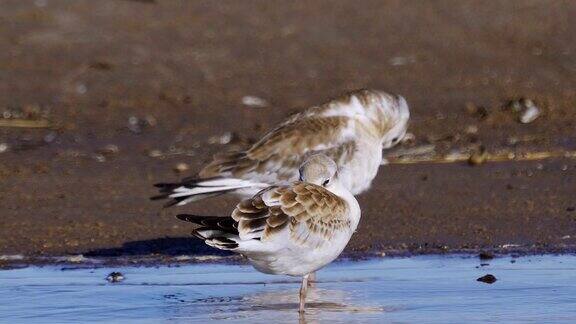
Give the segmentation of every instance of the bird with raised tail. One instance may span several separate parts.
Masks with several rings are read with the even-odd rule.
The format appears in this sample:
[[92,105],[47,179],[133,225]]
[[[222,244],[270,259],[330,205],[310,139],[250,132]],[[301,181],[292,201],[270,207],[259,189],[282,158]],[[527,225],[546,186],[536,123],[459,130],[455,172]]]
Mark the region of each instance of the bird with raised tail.
[[341,181],[337,164],[326,155],[318,154],[308,158],[299,169],[300,180],[287,185],[271,186],[262,190],[254,196],[239,203],[230,216],[220,217],[183,214],[176,216],[180,219],[201,225],[192,233],[207,244],[218,249],[233,251],[246,257],[257,270],[270,274],[279,274],[303,277],[300,292],[299,312],[304,312],[309,275],[336,259],[347,245],[358,224],[361,214],[359,204],[349,190]]
[[187,178],[177,183],[162,183],[156,184],[161,193],[152,199],[170,199],[166,206],[181,205],[202,199],[227,193],[237,194],[243,197],[250,197],[263,189],[275,184],[288,184],[298,179],[298,169],[305,159],[311,155],[321,153],[333,159],[341,170],[340,177],[340,184],[356,196],[369,188],[377,173],[382,160],[382,150],[397,144],[405,135],[410,115],[408,105],[403,97],[375,90],[362,89],[353,91],[319,106],[312,107],[289,118],[270,131],[248,149],[219,154],[195,176]]

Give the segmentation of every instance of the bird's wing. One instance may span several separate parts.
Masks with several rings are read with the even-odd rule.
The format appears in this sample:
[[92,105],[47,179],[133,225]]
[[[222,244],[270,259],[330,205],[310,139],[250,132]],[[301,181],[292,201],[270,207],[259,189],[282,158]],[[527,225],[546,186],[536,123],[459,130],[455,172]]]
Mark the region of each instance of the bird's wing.
[[284,231],[288,231],[290,241],[294,244],[314,248],[320,247],[331,240],[335,234],[344,231],[350,231],[351,223],[348,205],[344,200],[321,186],[303,182],[296,182],[290,186],[276,187],[265,190],[254,197],[241,202],[233,212],[232,217],[238,224],[237,228],[241,239],[259,239],[264,242],[271,240]]
[[308,155],[321,152],[327,154],[336,161],[340,161],[343,155],[353,152],[355,147],[355,124],[352,118],[345,116],[330,116],[302,115],[301,118],[292,118],[267,134],[250,148],[245,151],[221,154],[215,156],[213,161],[200,172],[200,177],[232,177],[268,183],[292,181],[298,178],[298,168]]

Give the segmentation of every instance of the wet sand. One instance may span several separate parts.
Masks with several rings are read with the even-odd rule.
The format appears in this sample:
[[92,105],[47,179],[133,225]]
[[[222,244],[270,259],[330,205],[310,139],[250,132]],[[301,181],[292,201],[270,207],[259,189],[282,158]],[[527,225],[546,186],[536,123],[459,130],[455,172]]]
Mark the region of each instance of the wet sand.
[[[576,25],[570,22],[576,13],[576,4],[568,1],[451,1],[433,2],[411,1],[321,1],[290,3],[259,1],[227,2],[157,1],[1,1],[0,9],[0,109],[1,116],[23,118],[38,128],[0,126],[0,203],[0,254],[41,257],[66,255],[156,257],[212,254],[212,250],[189,238],[190,228],[173,218],[176,212],[189,211],[204,214],[222,214],[231,211],[236,199],[226,198],[177,209],[161,210],[161,205],[147,200],[155,191],[151,184],[192,174],[216,152],[250,143],[277,122],[299,109],[318,104],[347,90],[368,87],[402,94],[409,102],[413,118],[409,129],[416,140],[402,145],[401,150],[433,145],[436,156],[469,151],[483,145],[491,154],[576,151]],[[349,254],[413,253],[494,250],[501,252],[572,252],[576,242],[576,159],[557,157],[534,161],[504,161],[471,166],[464,162],[383,165],[371,191],[358,197],[364,212],[361,225],[347,250]],[[519,98],[531,98],[543,114],[532,123],[522,125],[506,103]],[[264,108],[242,104],[245,96],[255,96],[268,102]],[[179,163],[188,163],[189,171],[178,174],[172,169]]]

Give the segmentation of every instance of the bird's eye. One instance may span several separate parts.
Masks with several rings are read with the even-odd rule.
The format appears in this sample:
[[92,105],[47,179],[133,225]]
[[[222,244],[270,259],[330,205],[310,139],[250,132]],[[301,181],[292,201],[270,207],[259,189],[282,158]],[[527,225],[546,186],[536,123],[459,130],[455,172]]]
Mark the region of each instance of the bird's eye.
[[392,140],[393,143],[396,143],[397,142],[399,138],[398,137],[394,137]]
[[330,180],[331,179],[328,179],[323,182],[323,186],[325,187],[329,184]]

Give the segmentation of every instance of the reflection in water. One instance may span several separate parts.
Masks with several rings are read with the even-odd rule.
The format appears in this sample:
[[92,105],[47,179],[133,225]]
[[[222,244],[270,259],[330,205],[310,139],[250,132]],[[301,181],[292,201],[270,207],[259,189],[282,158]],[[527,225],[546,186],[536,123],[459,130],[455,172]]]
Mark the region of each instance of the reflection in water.
[[[290,323],[409,322],[443,323],[450,322],[490,321],[503,322],[573,322],[576,314],[576,256],[547,256],[495,259],[482,266],[476,258],[453,256],[380,259],[360,262],[342,262],[334,264],[319,272],[319,284],[309,291],[307,313],[299,317],[297,296],[300,281],[294,278],[263,275],[253,270],[250,266],[202,264],[178,267],[61,270],[55,267],[35,268],[0,271],[0,320],[11,323],[26,322],[61,323],[66,322],[116,322],[153,323],[167,321],[181,323],[214,321],[249,323],[267,323],[286,322]],[[108,273],[119,270],[127,277],[122,283],[110,284],[105,279]],[[499,279],[492,285],[477,282],[475,278],[491,273]]]
[[[213,296],[187,301],[178,295],[165,295],[166,299],[179,301],[180,305],[171,308],[173,312],[170,318],[191,319],[195,318],[195,314],[200,309],[212,320],[244,320],[248,321],[257,320],[273,320],[279,316],[291,318],[297,316],[298,304],[297,288],[291,287],[283,290],[261,291],[240,296]],[[299,316],[299,322],[304,323],[316,323],[322,313],[326,312],[359,313],[373,314],[395,310],[391,307],[387,308],[380,306],[370,306],[358,304],[359,301],[354,298],[352,293],[338,289],[324,289],[316,287],[309,290],[307,298],[307,308],[305,316]],[[285,285],[297,286],[298,283],[283,282],[277,283],[271,285]],[[324,284],[320,281],[319,285]]]

